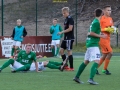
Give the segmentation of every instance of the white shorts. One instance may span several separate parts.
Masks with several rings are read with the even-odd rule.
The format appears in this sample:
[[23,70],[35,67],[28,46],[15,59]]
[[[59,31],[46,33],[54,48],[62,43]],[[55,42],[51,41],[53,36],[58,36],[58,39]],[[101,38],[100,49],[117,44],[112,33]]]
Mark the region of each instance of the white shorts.
[[[37,62],[38,64],[38,70],[41,71],[45,70],[45,68],[43,62]],[[36,70],[35,63],[32,63],[30,69],[30,71],[35,71]]]
[[21,42],[19,41],[13,41],[13,46],[17,46],[20,47],[21,46]]
[[60,40],[52,40],[51,45],[55,45],[56,46],[58,44],[60,44]]
[[98,47],[89,47],[91,48],[87,48],[87,50],[85,54],[84,60],[94,61],[95,60],[100,60],[101,54],[100,56],[100,51]]
[[14,61],[13,67],[11,64],[10,67],[13,71],[14,70],[22,67],[25,66],[20,63],[16,61]]

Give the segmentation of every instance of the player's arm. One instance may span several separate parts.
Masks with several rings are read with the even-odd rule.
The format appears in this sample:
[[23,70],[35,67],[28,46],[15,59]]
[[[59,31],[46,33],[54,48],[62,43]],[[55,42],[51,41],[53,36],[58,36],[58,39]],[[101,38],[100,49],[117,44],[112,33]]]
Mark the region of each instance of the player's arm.
[[23,32],[23,36],[24,38],[27,34],[27,30],[26,32],[25,26]]
[[15,32],[15,28],[14,28],[12,33],[11,38],[14,38]]
[[103,35],[100,34],[97,34],[96,31],[100,28],[100,24],[98,23],[94,23],[90,26],[90,30],[87,35],[90,36],[101,38],[106,38],[106,35],[101,34]]
[[[60,24],[59,29],[61,33],[63,30]],[[62,39],[63,35],[63,34],[61,34],[60,36]]]
[[106,35],[101,34],[97,34],[94,32],[90,32],[89,31],[88,36],[92,36],[100,38],[106,38]]
[[36,72],[39,72],[38,68],[38,64],[36,60],[37,60],[36,54],[34,52],[33,60],[35,64],[36,70]]
[[57,33],[60,34],[66,33],[72,31],[74,23],[73,19],[71,18],[69,18],[68,22],[69,20],[69,28],[65,30],[62,30],[64,31]]
[[51,26],[50,28],[50,34],[53,34],[54,32],[54,30]]

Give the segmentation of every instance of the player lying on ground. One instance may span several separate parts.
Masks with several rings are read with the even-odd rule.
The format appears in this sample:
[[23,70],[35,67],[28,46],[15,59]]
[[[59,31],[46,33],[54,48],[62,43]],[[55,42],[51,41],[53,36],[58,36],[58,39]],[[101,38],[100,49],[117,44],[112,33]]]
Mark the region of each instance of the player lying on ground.
[[[31,51],[32,46],[30,45],[32,44],[27,44],[26,46],[26,50],[22,50],[18,53],[17,57],[18,59],[17,60],[13,59],[10,59],[1,66],[3,67],[0,67],[0,72],[4,69],[10,65],[12,65],[14,68],[15,69],[11,72],[15,73],[13,72],[24,71],[29,71],[31,67],[31,65],[34,61],[34,65],[36,72],[39,72],[38,63],[36,60],[37,58],[35,53]],[[61,72],[62,71],[65,65],[64,63],[60,68]],[[54,65],[50,65],[48,62],[48,66],[46,62],[45,66],[46,65],[49,67],[53,68],[51,67]]]
[[[60,62],[50,61],[45,61],[37,62],[38,66],[38,70],[41,71],[45,70],[45,67],[47,67],[51,69],[57,69],[61,71],[63,71],[63,69],[60,69],[64,67],[68,60],[67,58],[64,62]],[[36,69],[34,61],[31,65],[31,66],[29,70],[30,71],[35,71]],[[41,58],[43,56],[40,55],[36,57],[38,58],[37,59]],[[11,64],[10,67],[14,70],[17,68],[14,68]]]
[[21,25],[21,20],[19,18],[17,21],[17,26],[15,26],[14,30],[13,28],[13,32],[11,36],[11,37],[14,41],[13,40],[13,45],[11,53],[11,57],[13,57],[15,50],[18,50],[21,45],[21,43],[23,40],[23,39],[27,34],[27,32],[24,26]]

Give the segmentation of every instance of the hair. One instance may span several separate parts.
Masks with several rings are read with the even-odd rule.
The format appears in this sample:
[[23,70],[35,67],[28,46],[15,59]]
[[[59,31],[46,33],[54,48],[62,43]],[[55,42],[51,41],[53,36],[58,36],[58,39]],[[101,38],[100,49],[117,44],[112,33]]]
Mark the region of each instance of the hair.
[[99,17],[103,14],[102,9],[98,8],[96,9],[95,10],[95,16],[98,17]]
[[21,22],[21,19],[18,19],[17,22]]
[[27,46],[25,47],[29,46],[33,46],[29,43],[25,45]]
[[110,8],[112,7],[109,5],[105,5],[103,8],[103,9]]
[[58,21],[58,19],[56,18],[52,19]]
[[64,7],[63,6],[62,11],[66,11],[69,12],[69,7]]

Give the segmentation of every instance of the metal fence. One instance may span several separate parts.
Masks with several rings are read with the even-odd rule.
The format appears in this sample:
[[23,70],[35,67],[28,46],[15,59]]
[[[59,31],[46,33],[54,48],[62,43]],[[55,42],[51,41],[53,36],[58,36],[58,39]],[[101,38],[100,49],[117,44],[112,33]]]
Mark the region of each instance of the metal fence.
[[[64,18],[62,17],[61,10],[62,7],[66,6],[70,7],[71,11],[70,11],[75,21],[75,41],[77,46],[77,43],[84,43],[85,41],[87,31],[89,27],[89,24],[94,16],[93,15],[93,9],[94,9],[98,7],[97,4],[104,1],[105,3],[109,3],[104,0],[0,0],[0,6],[1,4],[0,11],[1,15],[0,20],[1,27],[0,28],[1,36],[10,36],[15,25],[16,25],[16,21],[17,19],[21,19],[22,21],[22,23],[26,28],[28,32],[28,35],[33,36],[46,36],[50,35],[49,32],[49,28],[52,23],[52,19],[54,18],[58,18],[60,20],[58,21],[63,27],[63,24]],[[115,46],[119,46],[119,34],[117,34],[113,39]],[[117,1],[119,0],[116,0],[116,3],[120,4]],[[116,6],[119,10],[119,8],[116,4]],[[119,19],[116,21],[119,22]],[[113,10],[117,10],[116,8]],[[119,26],[119,24],[116,25]],[[89,10],[91,10],[92,8],[92,11]]]

